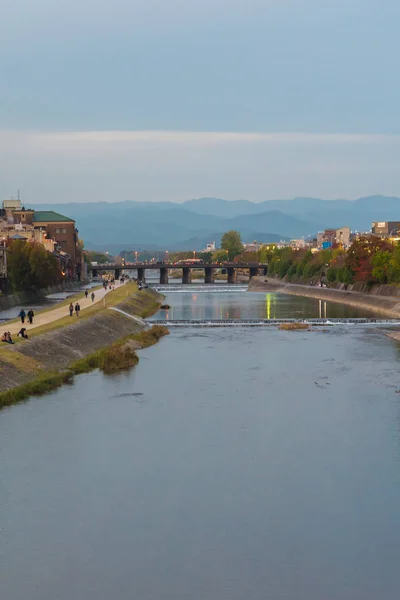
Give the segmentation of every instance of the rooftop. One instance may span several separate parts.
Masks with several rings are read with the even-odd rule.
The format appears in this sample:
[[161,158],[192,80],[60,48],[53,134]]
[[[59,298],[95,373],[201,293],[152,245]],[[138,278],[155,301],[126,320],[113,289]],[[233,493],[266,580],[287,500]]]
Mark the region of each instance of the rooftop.
[[58,213],[53,211],[34,211],[33,222],[74,222],[74,220]]

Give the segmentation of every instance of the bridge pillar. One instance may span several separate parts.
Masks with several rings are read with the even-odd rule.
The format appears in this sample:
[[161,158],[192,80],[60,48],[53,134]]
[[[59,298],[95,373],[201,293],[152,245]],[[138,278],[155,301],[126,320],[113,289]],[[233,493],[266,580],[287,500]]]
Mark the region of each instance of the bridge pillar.
[[96,278],[98,274],[96,269],[93,269],[92,272],[92,277],[95,278]]
[[168,269],[165,267],[161,267],[160,270],[160,284],[168,284]]
[[139,268],[137,269],[138,273],[138,281],[143,282],[145,282],[145,269],[143,268]]
[[250,267],[250,280],[253,276],[254,277],[258,275],[258,267]]
[[235,284],[237,281],[237,272],[235,268],[233,267],[228,267],[227,272],[228,276],[227,281],[229,284]]
[[214,271],[212,267],[205,267],[204,272],[205,270],[205,284],[213,284],[214,282]]
[[114,272],[115,280],[119,280],[120,278],[120,269],[115,269],[115,274]]
[[188,267],[183,267],[182,272],[182,283],[185,284],[190,284],[192,279],[192,272],[190,268]]
[[0,276],[0,291],[3,293],[7,293],[8,289],[8,280],[5,278],[1,278]]
[[263,268],[263,274],[265,277],[268,273],[268,268],[267,266]]

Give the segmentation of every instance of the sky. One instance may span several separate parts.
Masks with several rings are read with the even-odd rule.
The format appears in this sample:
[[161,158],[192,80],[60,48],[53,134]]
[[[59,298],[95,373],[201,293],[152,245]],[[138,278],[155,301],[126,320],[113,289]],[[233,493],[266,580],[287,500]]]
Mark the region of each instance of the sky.
[[400,3],[395,0],[71,0],[0,0],[2,35],[0,59],[0,192],[3,199],[20,193],[28,202],[109,201],[131,200],[180,202],[194,197],[209,196],[257,201],[302,196],[354,198],[370,194],[400,195],[400,117],[400,80],[398,74]]

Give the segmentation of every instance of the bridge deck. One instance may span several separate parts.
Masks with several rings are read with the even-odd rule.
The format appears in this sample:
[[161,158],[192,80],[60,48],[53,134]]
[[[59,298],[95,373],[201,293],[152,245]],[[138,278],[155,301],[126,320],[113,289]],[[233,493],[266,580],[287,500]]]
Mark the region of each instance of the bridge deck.
[[204,263],[206,262],[190,264],[192,263],[185,264],[163,263],[139,263],[125,262],[124,265],[117,263],[107,263],[95,265],[89,264],[88,267],[89,272],[93,270],[98,271],[127,270],[133,270],[137,269],[152,270],[169,269],[167,270],[188,269],[204,269],[208,268],[215,269],[225,269],[229,268],[242,269],[265,268],[269,265],[263,263],[249,262],[235,263],[231,262],[217,263]]

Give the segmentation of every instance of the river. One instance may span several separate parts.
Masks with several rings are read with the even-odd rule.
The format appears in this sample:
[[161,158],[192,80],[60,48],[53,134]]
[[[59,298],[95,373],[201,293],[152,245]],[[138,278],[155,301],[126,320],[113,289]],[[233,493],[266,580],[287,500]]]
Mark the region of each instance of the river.
[[[157,345],[140,352],[140,364],[131,372],[109,377],[97,372],[75,378],[75,384],[0,412],[0,575],[2,600],[133,600],[298,600],[397,600],[400,581],[398,562],[400,551],[400,386],[398,346],[374,327],[341,326],[325,331],[281,331],[273,327],[245,328],[175,329]],[[175,316],[210,312],[258,317],[266,307],[265,294],[214,293],[210,309],[206,291],[194,295],[173,293],[166,296]],[[275,314],[315,316],[315,301],[291,296],[275,296]],[[341,310],[354,317],[354,310],[332,305],[326,311]]]

